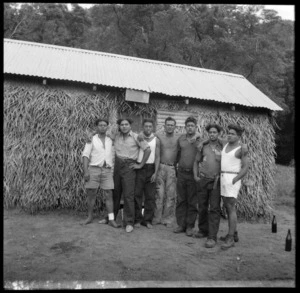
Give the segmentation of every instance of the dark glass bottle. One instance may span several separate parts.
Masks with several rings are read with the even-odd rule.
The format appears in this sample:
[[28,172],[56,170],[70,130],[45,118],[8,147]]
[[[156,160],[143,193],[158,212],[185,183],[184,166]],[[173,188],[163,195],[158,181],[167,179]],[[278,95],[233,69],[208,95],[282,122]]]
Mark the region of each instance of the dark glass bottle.
[[292,241],[292,239],[290,230],[289,228],[288,233],[286,238],[285,251],[291,251]]
[[272,225],[272,233],[277,233],[277,224],[275,215],[273,216]]

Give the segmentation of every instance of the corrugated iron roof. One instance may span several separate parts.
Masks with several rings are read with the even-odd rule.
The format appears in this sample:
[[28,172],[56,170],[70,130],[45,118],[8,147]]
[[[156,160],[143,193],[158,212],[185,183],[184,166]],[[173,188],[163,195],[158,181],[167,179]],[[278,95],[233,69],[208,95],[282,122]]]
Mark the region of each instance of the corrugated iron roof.
[[205,100],[211,100],[224,103],[237,104],[250,107],[261,107],[273,110],[282,110],[281,108],[241,75],[211,70],[171,63],[114,54],[31,42],[8,39],[4,39],[4,73],[16,74],[63,80],[82,82],[98,85],[103,85],[164,94],[171,96],[180,96]]

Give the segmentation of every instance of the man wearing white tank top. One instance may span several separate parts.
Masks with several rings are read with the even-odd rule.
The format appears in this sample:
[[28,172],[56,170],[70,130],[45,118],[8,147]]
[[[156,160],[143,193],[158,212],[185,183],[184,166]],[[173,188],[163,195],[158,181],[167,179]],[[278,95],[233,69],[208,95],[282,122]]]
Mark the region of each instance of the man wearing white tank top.
[[243,144],[241,147],[240,140],[243,130],[240,126],[232,124],[228,125],[228,143],[224,147],[221,154],[221,194],[223,201],[225,207],[228,215],[228,225],[229,227],[228,234],[224,237],[219,238],[225,242],[221,246],[222,249],[227,249],[234,246],[234,235],[236,231],[237,225],[236,202],[239,191],[241,187],[241,180],[246,174],[248,170],[249,163],[248,158],[248,153],[247,146]]
[[[141,224],[145,226],[150,229],[152,228],[152,222],[154,215],[154,211],[156,206],[155,202],[156,192],[156,180],[159,166],[160,158],[160,142],[158,138],[153,134],[154,124],[154,120],[145,118],[143,122],[143,132],[139,136],[143,135],[143,139],[147,142],[150,147],[151,151],[150,155],[146,162],[142,168],[136,171],[135,192],[134,200],[135,202],[135,227],[140,227]],[[140,149],[137,161],[139,164],[142,160],[144,153],[143,149]],[[143,197],[144,195],[144,214],[142,214],[142,209]]]

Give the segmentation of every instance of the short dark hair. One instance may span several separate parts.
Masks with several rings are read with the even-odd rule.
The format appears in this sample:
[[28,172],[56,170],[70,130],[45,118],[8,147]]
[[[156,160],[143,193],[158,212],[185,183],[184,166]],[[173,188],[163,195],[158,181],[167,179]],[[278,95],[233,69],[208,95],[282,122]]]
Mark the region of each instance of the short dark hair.
[[185,121],[185,125],[187,125],[187,123],[191,122],[195,124],[196,126],[197,124],[197,119],[195,117],[191,116],[189,116]]
[[130,125],[134,122],[133,121],[131,118],[121,118],[117,120],[117,124],[120,125],[122,121],[126,120],[127,121],[128,121]]
[[107,119],[103,118],[99,118],[95,120],[95,126],[98,126],[99,122],[103,122],[102,121],[106,123],[108,126],[109,124],[109,123]]
[[168,116],[165,120],[165,125],[167,122],[168,121],[174,121],[176,126],[176,120],[173,118],[169,116],[169,118]]
[[217,124],[213,123],[209,123],[211,124],[208,124],[205,128],[208,133],[210,129],[213,128],[217,129],[217,130],[219,133],[223,130],[222,127]]
[[228,129],[232,129],[235,130],[238,136],[241,136],[244,130],[244,128],[236,124],[229,124],[228,127]]
[[146,122],[152,123],[153,127],[154,125],[154,120],[150,118],[145,118],[142,123],[143,126]]

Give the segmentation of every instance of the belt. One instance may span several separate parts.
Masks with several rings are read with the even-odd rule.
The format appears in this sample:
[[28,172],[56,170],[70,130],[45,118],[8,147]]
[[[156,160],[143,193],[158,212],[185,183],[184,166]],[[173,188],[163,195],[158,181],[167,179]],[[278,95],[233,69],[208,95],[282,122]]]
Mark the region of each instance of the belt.
[[202,173],[200,173],[199,176],[205,179],[212,180],[214,181],[213,188],[214,189],[218,188],[217,187],[218,181],[220,177],[221,176],[217,175],[216,176],[212,178],[213,177],[208,177],[206,176]]
[[194,169],[184,168],[183,168],[179,166],[178,169],[179,170],[186,172],[192,172],[193,170]]
[[164,163],[165,162],[161,162],[159,163],[165,165],[170,166],[174,166],[174,164]]
[[227,171],[221,171],[221,173],[235,174],[239,174],[239,172]]
[[[148,163],[144,164],[145,165],[141,168],[150,167],[154,167],[155,165],[155,163]],[[142,162],[137,162],[139,164]]]
[[136,160],[128,158],[121,158],[116,156],[117,159],[125,163],[136,163]]
[[198,175],[202,178],[211,180],[215,180],[215,177],[208,177],[206,176],[202,173],[201,173]]

